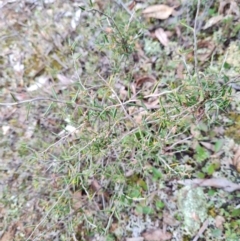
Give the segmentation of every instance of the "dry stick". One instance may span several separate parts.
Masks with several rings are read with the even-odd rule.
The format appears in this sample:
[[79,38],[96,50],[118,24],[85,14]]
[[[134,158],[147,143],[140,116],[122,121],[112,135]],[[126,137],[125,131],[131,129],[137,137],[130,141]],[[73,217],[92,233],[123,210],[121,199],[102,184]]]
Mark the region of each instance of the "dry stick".
[[128,7],[126,7],[124,3],[120,0],[115,0],[115,2],[119,5],[130,15],[130,19],[129,24],[131,20],[131,19],[138,20],[134,17],[134,13],[136,12],[131,12]]
[[180,144],[185,143],[189,144],[188,140],[193,138],[191,137],[193,136],[190,136],[182,140],[176,142],[169,147],[165,148],[165,151],[169,151],[175,147],[176,145]]
[[16,102],[8,103],[0,103],[0,106],[13,106],[22,104],[29,103],[37,101],[49,101],[65,104],[70,104],[81,107],[86,108],[92,109],[93,110],[100,111],[101,109],[93,107],[88,107],[90,106],[76,104],[71,102],[63,101],[51,98],[39,97],[35,97],[37,98],[29,99],[25,100]]
[[195,18],[194,27],[193,35],[194,37],[194,57],[195,71],[197,75],[197,79],[199,87],[202,87],[202,83],[201,83],[198,69],[198,65],[197,52],[197,32],[196,34],[197,30],[197,19],[199,14],[200,4],[200,0],[198,0],[197,6],[197,10]]
[[145,98],[156,97],[160,97],[160,96],[168,94],[173,93],[179,90],[182,86],[182,85],[174,89],[169,91],[165,91],[157,94],[152,94],[144,96],[142,97]]
[[[29,99],[25,100],[16,102],[8,103],[1,103],[0,101],[0,106],[14,106],[22,104],[29,103],[37,101],[50,101],[65,104],[71,104],[76,106],[79,107],[87,108],[98,111],[101,111],[102,109],[85,105],[81,105],[74,103],[60,100],[51,98],[43,97],[35,97],[37,98]],[[105,110],[110,108],[111,107],[116,107],[125,105],[129,103],[135,102],[139,101],[132,98],[125,102],[121,102],[119,98],[118,98],[116,93],[111,87],[111,89],[116,96],[120,104],[118,104],[106,107]],[[178,90],[181,87],[179,87],[175,89],[174,90],[162,92],[158,94],[151,94],[143,97],[146,98],[153,97],[157,97],[171,93]],[[106,84],[106,81],[100,76],[105,82]]]
[[38,98],[29,99],[21,101],[9,103],[0,103],[0,106],[13,106],[27,103],[31,103],[32,102],[46,100],[46,101],[61,102],[59,103],[70,104],[67,102],[58,100],[50,98],[40,97],[36,97]]
[[206,219],[202,226],[193,240],[193,241],[197,241],[199,238],[204,232],[207,228],[209,223],[209,221],[210,220]]
[[131,11],[127,8],[129,7],[126,7],[124,3],[120,0],[115,0],[115,2],[119,5],[131,16],[132,16],[132,15]]
[[[37,98],[29,99],[25,100],[16,102],[8,103],[0,103],[0,106],[14,106],[22,104],[29,103],[37,101],[50,101],[65,104],[71,104],[77,106],[75,107],[80,107],[87,108],[98,111],[102,111],[102,109],[95,107],[90,107],[86,105],[81,105],[70,102],[58,100],[57,99],[42,97],[35,97]],[[115,107],[122,106],[122,104],[125,105],[129,103],[135,102],[138,100],[131,99],[127,101],[120,104],[112,105],[113,106],[108,106],[103,110],[109,109],[111,107]],[[168,94],[163,92],[163,93],[159,95],[161,95]]]
[[178,172],[177,172],[169,166],[165,160],[164,161],[164,157],[163,159],[160,155],[158,156],[159,158],[164,164],[167,168],[176,174],[178,174]]
[[116,207],[113,207],[113,210],[108,220],[107,227],[106,225],[105,231],[105,235],[109,229],[111,224],[111,220],[115,212]]
[[203,10],[199,16],[198,28],[196,29],[200,30],[201,29],[204,22],[204,18],[208,13],[210,6],[213,4],[214,0],[210,0],[212,1],[207,1],[207,3],[205,5]]

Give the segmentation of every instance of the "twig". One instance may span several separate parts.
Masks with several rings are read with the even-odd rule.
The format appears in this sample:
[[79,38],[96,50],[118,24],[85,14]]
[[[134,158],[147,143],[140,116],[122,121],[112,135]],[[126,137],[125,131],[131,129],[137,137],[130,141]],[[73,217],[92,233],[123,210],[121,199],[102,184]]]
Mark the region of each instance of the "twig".
[[172,93],[177,92],[181,86],[177,87],[177,88],[170,91],[166,91],[156,94],[152,94],[144,96],[142,97],[145,98],[156,97],[160,97],[160,96]]
[[8,103],[0,103],[0,106],[13,106],[22,104],[29,103],[37,101],[49,101],[65,104],[71,104],[79,107],[88,108],[94,110],[100,111],[101,109],[93,107],[90,107],[85,105],[81,105],[70,102],[59,100],[51,98],[41,97],[35,97],[37,98],[29,99],[25,100],[16,102]]
[[210,220],[206,219],[202,226],[195,237],[192,241],[197,241],[199,238],[204,232],[207,228],[209,223],[209,221]]
[[133,14],[131,12],[125,5],[121,0],[115,0],[115,2],[119,5],[132,17]]
[[185,143],[188,144],[189,144],[189,141],[187,140],[192,139],[192,136],[190,136],[182,140],[176,142],[170,146],[165,148],[164,151],[169,151],[175,147],[176,145]]
[[194,27],[193,35],[194,37],[194,56],[195,70],[197,77],[197,79],[199,87],[203,87],[202,86],[200,79],[198,68],[197,50],[197,21],[199,13],[200,5],[200,0],[198,0],[197,6],[197,10],[195,18]]
[[24,100],[23,101],[19,101],[10,103],[0,103],[0,106],[13,106],[22,104],[29,103],[37,101],[41,101],[43,100],[57,102],[67,104],[69,104],[69,102],[67,102],[63,101],[50,98],[40,97],[36,97],[36,98]]
[[203,25],[204,19],[205,19],[207,14],[208,14],[208,12],[214,1],[215,0],[210,0],[212,1],[206,1],[206,4],[204,4],[204,9],[199,16],[199,20],[197,28],[198,32],[202,27],[202,23]]
[[105,230],[105,234],[106,234],[110,227],[112,218],[114,214],[116,207],[113,207],[113,210],[108,220],[107,226],[106,226]]
[[163,159],[160,155],[158,156],[159,158],[167,168],[176,174],[178,174],[178,172],[177,172],[169,166],[165,160],[164,161],[164,157]]

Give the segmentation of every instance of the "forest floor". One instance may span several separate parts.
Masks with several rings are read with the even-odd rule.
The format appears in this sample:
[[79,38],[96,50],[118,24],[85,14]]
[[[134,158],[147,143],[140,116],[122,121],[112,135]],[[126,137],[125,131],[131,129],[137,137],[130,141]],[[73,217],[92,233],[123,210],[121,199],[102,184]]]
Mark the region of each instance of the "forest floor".
[[239,96],[240,84],[240,0],[204,1],[167,0],[161,1],[81,0],[77,1],[51,0],[0,0],[0,124],[0,241],[52,240],[57,241],[96,240],[157,241],[170,240],[174,241],[185,240],[240,240],[240,205],[239,201],[240,179],[240,100]]

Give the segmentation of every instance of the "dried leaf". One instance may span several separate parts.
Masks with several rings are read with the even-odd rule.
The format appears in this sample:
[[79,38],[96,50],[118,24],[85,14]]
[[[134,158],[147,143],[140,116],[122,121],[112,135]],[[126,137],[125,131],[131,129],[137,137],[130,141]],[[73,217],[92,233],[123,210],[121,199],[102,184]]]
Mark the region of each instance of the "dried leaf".
[[223,15],[218,15],[216,16],[215,16],[211,18],[208,20],[203,28],[204,30],[209,28],[215,25],[220,21],[223,19]]
[[168,225],[174,227],[172,226],[177,226],[179,225],[179,221],[178,221],[168,212],[164,211],[163,216],[163,222]]
[[216,48],[215,44],[211,41],[207,40],[202,40],[198,42],[198,50],[202,52],[198,54],[198,59],[202,62],[204,63],[205,62],[211,57],[213,53]]
[[150,17],[163,20],[169,18],[169,17],[173,12],[174,10],[175,9],[166,5],[161,4],[159,5],[153,5],[146,8],[142,13],[143,13],[145,17],[150,18]]
[[215,225],[217,228],[222,230],[223,228],[223,224],[225,221],[224,217],[223,217],[219,215],[215,217]]
[[231,0],[227,0],[225,1],[220,1],[219,8],[218,9],[218,13],[223,14],[224,13],[224,9],[226,5],[231,3]]
[[193,179],[179,180],[178,183],[184,185],[191,185],[202,186],[208,187],[221,188],[225,191],[228,192],[232,192],[238,190],[240,190],[240,184],[237,184],[230,181],[224,178],[214,178],[210,179]]
[[176,73],[176,77],[179,79],[184,79],[184,77],[183,72],[185,67],[184,67],[183,63],[179,63],[177,67]]
[[96,0],[95,2],[100,10],[103,11],[106,7],[106,5],[107,1],[101,0]]
[[136,89],[136,83],[131,83],[130,87],[133,94],[135,96],[137,92]]
[[233,163],[232,163],[235,167],[238,172],[240,172],[240,148],[238,145],[238,149],[237,149],[233,159]]
[[128,8],[131,12],[133,10],[136,5],[136,1],[134,0],[128,5]]
[[82,9],[79,8],[75,13],[71,21],[71,26],[74,31],[75,31],[77,27],[79,24],[81,15]]
[[237,17],[238,16],[240,15],[239,10],[238,4],[233,0],[227,0],[223,1],[220,1],[219,10],[218,8],[218,13],[223,14],[229,15],[234,13]]
[[164,232],[164,231],[160,229],[152,230],[154,229],[150,229],[146,231],[147,232],[142,233],[142,235],[146,241],[163,241],[171,239],[172,235],[168,232]]
[[178,39],[179,38],[183,37],[182,36],[182,32],[180,27],[178,26],[176,26],[175,29]]
[[125,101],[126,100],[128,96],[128,92],[125,88],[124,86],[121,86],[119,93],[120,100]]
[[163,45],[166,47],[167,45],[168,47],[169,41],[168,37],[165,31],[163,30],[165,29],[159,28],[155,30],[155,35],[162,44]]
[[134,119],[137,124],[141,124],[143,119],[143,117],[147,116],[148,112],[144,110],[141,111],[141,112],[134,116]]
[[83,203],[83,199],[82,194],[80,191],[76,191],[78,192],[73,193],[72,198],[72,206],[74,210],[77,210],[82,207]]
[[96,193],[96,194],[100,195],[104,195],[102,196],[104,197],[106,201],[108,201],[110,197],[108,193],[105,191],[104,191],[102,187],[96,179],[93,179],[91,182],[91,187]]
[[226,13],[231,14],[235,14],[236,16],[240,16],[239,6],[238,5],[235,1],[231,1],[230,7],[228,12]]
[[201,142],[199,143],[207,149],[213,152],[214,152],[214,145],[208,142],[203,141],[199,141]]
[[159,104],[159,98],[156,98],[156,99],[150,102],[146,101],[144,101],[144,105],[148,108],[146,109],[156,109],[160,107]]
[[156,79],[152,76],[143,76],[145,77],[141,77],[139,78],[135,81],[136,85],[137,88],[141,88],[145,82],[146,83],[149,82],[154,84],[155,82],[156,84]]
[[94,191],[97,192],[102,188],[98,181],[95,179],[93,179],[91,183],[91,186]]
[[1,237],[0,241],[5,241],[14,240],[14,237],[17,231],[18,225],[19,224],[15,223],[11,225],[10,225],[7,230]]
[[113,28],[109,27],[107,27],[106,26],[105,31],[107,34],[113,33]]
[[56,74],[58,75],[56,76],[60,83],[65,86],[68,85],[72,84],[74,81],[64,75],[60,74]]

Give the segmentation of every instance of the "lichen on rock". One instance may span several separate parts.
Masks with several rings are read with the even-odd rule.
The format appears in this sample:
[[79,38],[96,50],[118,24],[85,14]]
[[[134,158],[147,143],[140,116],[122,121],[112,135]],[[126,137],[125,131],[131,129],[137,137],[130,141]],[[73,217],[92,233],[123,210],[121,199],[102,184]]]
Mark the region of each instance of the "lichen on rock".
[[198,231],[201,226],[201,223],[205,221],[207,217],[207,201],[203,192],[202,188],[198,187],[187,186],[179,190],[178,199],[178,207],[181,212],[182,212],[184,224],[184,227],[187,233],[193,235]]

